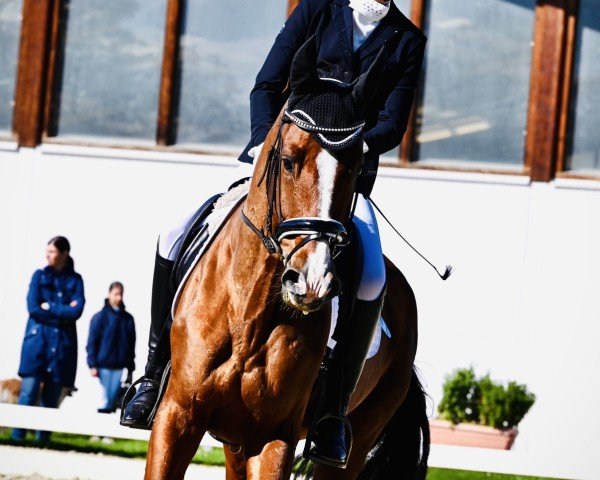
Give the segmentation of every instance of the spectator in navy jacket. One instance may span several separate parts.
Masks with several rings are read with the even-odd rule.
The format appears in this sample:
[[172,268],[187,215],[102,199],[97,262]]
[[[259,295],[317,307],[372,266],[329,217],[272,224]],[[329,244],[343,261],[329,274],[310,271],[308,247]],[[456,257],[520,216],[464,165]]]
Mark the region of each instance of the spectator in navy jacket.
[[[48,265],[34,273],[29,288],[27,299],[29,315],[24,337],[18,374],[22,379],[19,401],[21,405],[39,405],[43,407],[57,408],[63,387],[73,388],[77,365],[77,341],[76,322],[82,314],[85,302],[82,277],[74,271],[74,262],[70,255],[70,242],[64,237],[59,236],[51,239],[46,246],[46,258]],[[19,441],[24,439],[26,431],[21,429],[14,429],[12,435],[13,439]],[[35,438],[45,444],[49,439],[51,433],[38,431]]]
[[97,411],[104,413],[110,413],[116,410],[124,369],[128,370],[126,382],[130,384],[135,365],[134,361],[136,336],[134,318],[126,311],[123,301],[124,286],[119,282],[112,282],[103,309],[94,316],[91,321],[87,346],[87,362],[92,376],[98,377],[105,393],[105,405]]

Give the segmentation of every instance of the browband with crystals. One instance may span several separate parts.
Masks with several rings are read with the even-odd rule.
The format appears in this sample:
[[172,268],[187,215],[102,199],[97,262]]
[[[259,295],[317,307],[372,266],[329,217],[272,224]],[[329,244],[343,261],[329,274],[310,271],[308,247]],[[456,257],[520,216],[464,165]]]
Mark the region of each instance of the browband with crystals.
[[[303,111],[297,109],[291,112],[285,110],[284,115],[286,116],[295,124],[300,128],[307,131],[322,133],[329,132],[333,132],[337,133],[344,132],[352,132],[363,127],[366,122],[362,122],[354,126],[348,127],[339,128],[329,127],[321,127],[316,125],[310,116]],[[309,119],[313,123],[309,123],[302,120],[294,114],[299,113]]]
[[[301,129],[309,132],[316,133],[320,140],[326,145],[330,147],[338,148],[352,142],[356,137],[362,133],[365,122],[361,122],[351,127],[325,127],[317,126],[313,119],[305,112],[298,109],[296,109],[291,112],[287,110],[284,111],[284,115],[297,126]],[[322,133],[344,133],[346,132],[352,132],[350,135],[338,141],[333,141],[326,138]],[[309,121],[304,121],[295,114],[299,114],[306,118]]]

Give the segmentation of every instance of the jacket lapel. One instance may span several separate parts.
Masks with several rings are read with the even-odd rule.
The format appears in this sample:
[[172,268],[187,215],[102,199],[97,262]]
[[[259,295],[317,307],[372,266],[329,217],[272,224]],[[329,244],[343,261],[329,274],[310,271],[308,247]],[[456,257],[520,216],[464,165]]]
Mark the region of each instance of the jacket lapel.
[[355,50],[354,49],[353,34],[353,20],[352,15],[353,10],[349,6],[348,0],[343,7],[343,12],[344,16],[345,26],[347,36],[347,40],[351,51]]
[[[349,64],[351,64],[353,52],[352,41],[352,16],[351,9],[347,6],[350,0],[334,0],[332,6],[334,23],[336,27],[337,35]],[[348,20],[349,24],[350,28],[348,28]]]

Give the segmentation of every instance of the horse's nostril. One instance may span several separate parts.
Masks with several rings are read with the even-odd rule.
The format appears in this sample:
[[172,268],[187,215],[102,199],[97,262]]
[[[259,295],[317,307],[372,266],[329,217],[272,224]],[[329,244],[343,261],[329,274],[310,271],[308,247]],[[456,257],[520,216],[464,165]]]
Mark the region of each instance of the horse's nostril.
[[289,283],[293,284],[298,283],[300,275],[298,271],[288,268],[284,273],[282,277],[282,284],[286,284]]

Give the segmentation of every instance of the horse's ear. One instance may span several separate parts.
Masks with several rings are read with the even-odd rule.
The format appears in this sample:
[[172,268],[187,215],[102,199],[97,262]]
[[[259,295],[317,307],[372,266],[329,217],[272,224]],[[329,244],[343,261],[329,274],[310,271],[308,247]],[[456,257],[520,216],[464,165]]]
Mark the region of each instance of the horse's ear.
[[315,90],[320,81],[316,71],[317,59],[317,45],[316,34],[313,34],[298,50],[295,55],[292,62],[290,74],[290,79],[291,91],[296,94],[300,94],[309,93]]
[[359,106],[365,107],[375,93],[382,77],[386,56],[386,46],[384,45],[379,52],[375,60],[368,70],[357,79],[353,88],[352,95]]

